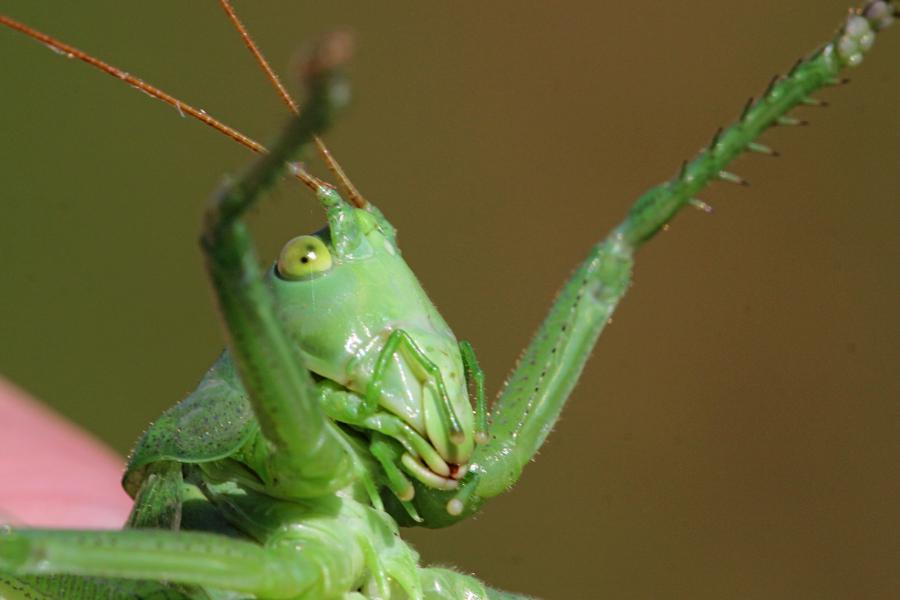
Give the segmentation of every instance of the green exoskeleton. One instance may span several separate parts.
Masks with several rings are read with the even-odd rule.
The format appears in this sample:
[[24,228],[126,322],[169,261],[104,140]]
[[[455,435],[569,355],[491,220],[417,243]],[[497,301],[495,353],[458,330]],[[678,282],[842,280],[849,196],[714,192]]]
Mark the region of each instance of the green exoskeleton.
[[[399,538],[397,523],[442,527],[470,516],[486,501],[513,486],[552,428],[595,342],[628,287],[635,252],[688,203],[703,207],[695,195],[712,180],[740,180],[725,167],[744,151],[769,152],[757,139],[773,123],[791,124],[789,112],[819,88],[837,82],[843,69],[857,64],[896,11],[896,3],[876,0],[849,16],[832,40],[773,84],[674,178],[641,196],[626,217],[576,268],[490,411],[485,404],[483,377],[470,345],[458,342],[400,255],[394,227],[337,172],[341,191],[311,176],[293,161],[328,125],[347,94],[340,71],[343,49],[335,42],[320,49],[306,68],[307,101],[268,153],[246,172],[220,189],[206,211],[200,240],[229,338],[229,346],[189,396],[154,423],[134,449],[124,483],[136,502],[127,529],[119,532],[5,531],[0,535],[0,595],[5,598],[435,598],[516,598],[490,589],[473,578],[446,570],[419,567],[417,554]],[[315,193],[328,221],[324,230],[287,241],[274,265],[260,269],[243,216],[285,170],[293,170]],[[24,29],[9,18],[3,24]]]

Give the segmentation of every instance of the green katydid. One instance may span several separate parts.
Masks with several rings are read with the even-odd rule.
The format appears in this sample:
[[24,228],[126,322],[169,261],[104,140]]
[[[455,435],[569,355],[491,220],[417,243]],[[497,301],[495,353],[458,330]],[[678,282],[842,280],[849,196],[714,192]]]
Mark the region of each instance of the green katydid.
[[[428,504],[421,507],[423,509],[427,509],[434,519],[439,519],[446,518],[446,506],[448,501],[454,499],[453,497],[449,496],[450,492],[445,492],[441,494],[430,494],[428,486],[424,488],[421,487],[422,483],[419,484],[419,491],[413,501],[422,501],[423,499],[436,498],[440,498],[440,501],[434,505]],[[626,241],[629,241],[626,246],[634,245],[639,239],[644,237],[647,232],[642,229],[633,229],[626,227],[624,234]],[[614,290],[617,294],[624,290],[624,280],[613,278],[607,281],[607,283],[615,283],[619,288]],[[467,450],[457,447],[455,451],[451,445],[451,449],[445,449],[446,454],[456,452],[456,456],[465,455]],[[491,478],[492,482],[495,487],[502,487],[508,482],[501,478]],[[566,360],[564,364],[569,368],[577,371],[579,367],[578,361],[570,361]],[[730,143],[727,132],[724,137],[719,138],[719,143],[723,144],[724,149],[726,143],[731,144],[736,143],[732,140]],[[570,385],[574,382],[574,378],[566,377],[562,384],[564,386]],[[610,250],[614,255],[622,251],[620,248],[613,246]],[[545,427],[543,426],[553,419],[542,419],[539,424],[540,427]],[[409,513],[399,512],[394,516],[402,517]],[[463,502],[474,497],[473,496],[469,495],[462,498]],[[324,200],[332,203],[334,200],[325,195]],[[235,473],[229,473],[229,479],[233,479],[237,476]],[[550,346],[547,351],[552,353],[556,346]],[[444,417],[444,421],[449,421],[447,416],[452,411],[448,411]],[[540,437],[538,434],[533,443],[539,443]],[[780,88],[776,87],[773,91],[773,94],[777,94]],[[689,169],[685,175],[689,177],[693,174]],[[382,226],[384,231],[388,231],[390,229],[386,226]],[[530,455],[531,449],[525,451],[525,455]],[[365,224],[364,222],[363,227],[371,226],[371,223]],[[535,375],[532,373],[525,373],[524,376]],[[426,480],[425,482],[427,485],[427,475],[421,476]],[[495,491],[487,486],[485,489],[489,491]],[[753,116],[752,109],[751,112],[748,116],[749,119]],[[452,436],[448,434],[446,439],[450,439]],[[803,73],[802,69],[796,73],[802,74]],[[622,259],[627,263],[627,256]],[[397,494],[397,496],[403,496],[402,492]],[[514,419],[515,424],[520,421]],[[518,464],[517,467],[520,468],[522,464]],[[600,320],[600,322],[605,321],[605,318]],[[564,396],[564,394],[560,394],[558,397]],[[423,510],[419,511],[424,513],[427,511]],[[435,458],[435,462],[440,467]],[[476,459],[474,464],[478,464]],[[258,468],[259,468],[259,465],[254,465]],[[467,429],[464,425],[462,428]],[[396,446],[392,449],[396,450]],[[498,480],[500,484],[496,484]],[[399,492],[399,488],[395,491]],[[626,247],[626,254],[628,254]],[[471,428],[469,432],[471,435]],[[492,456],[489,453],[488,456]]]

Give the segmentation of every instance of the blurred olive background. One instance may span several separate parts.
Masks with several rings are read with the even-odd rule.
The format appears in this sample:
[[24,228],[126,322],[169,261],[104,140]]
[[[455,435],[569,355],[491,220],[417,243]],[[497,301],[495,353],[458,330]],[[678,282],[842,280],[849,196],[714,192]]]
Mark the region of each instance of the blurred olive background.
[[[635,285],[600,344],[550,441],[513,492],[490,503],[476,520],[445,531],[409,533],[427,562],[457,565],[496,586],[549,598],[893,598],[899,593],[898,560],[898,253],[900,134],[900,26],[886,32],[850,86],[821,93],[833,107],[798,111],[812,127],[778,129],[764,136],[784,157],[744,157],[734,168],[754,186],[715,185],[702,196],[717,208],[711,217],[690,209],[640,254]],[[238,2],[238,10],[282,74],[302,42],[337,27],[350,27],[359,42],[352,70],[355,103],[327,140],[357,184],[398,226],[405,255],[458,335],[472,341],[496,391],[566,274],[644,189],[668,177],[777,73],[828,38],[845,13],[846,0],[707,2],[626,2],[480,3]],[[0,372],[122,452],[160,412],[190,390],[223,344],[196,242],[201,206],[222,177],[252,159],[244,149],[121,83],[3,30],[0,168],[4,190],[0,215]],[[262,140],[271,139],[287,115],[214,2],[4,0],[3,11],[118,65]],[[286,184],[252,216],[267,261],[287,238],[318,227],[321,213],[300,185]]]

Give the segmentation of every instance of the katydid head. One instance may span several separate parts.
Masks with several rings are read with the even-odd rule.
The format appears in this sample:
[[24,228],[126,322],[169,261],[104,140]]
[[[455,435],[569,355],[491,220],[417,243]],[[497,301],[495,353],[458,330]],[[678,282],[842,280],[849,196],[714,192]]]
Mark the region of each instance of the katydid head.
[[[392,225],[370,204],[360,209],[343,200],[336,190],[322,185],[317,195],[326,213],[328,225],[315,234],[297,237],[286,243],[269,275],[280,316],[309,370],[320,379],[324,405],[332,418],[372,437],[376,433],[393,439],[403,451],[393,467],[399,475],[401,469],[428,487],[454,490],[465,473],[474,447],[475,421],[458,342],[399,253]],[[407,496],[412,487],[407,481],[405,488]]]
[[[311,140],[348,199],[294,162],[284,166],[316,194],[326,213],[328,226],[315,234],[289,240],[268,277],[280,316],[306,367],[318,379],[325,410],[333,419],[369,436],[373,456],[383,467],[389,487],[403,503],[411,500],[414,486],[400,470],[431,489],[455,490],[468,470],[476,439],[484,438],[485,406],[480,401],[478,428],[469,398],[467,376],[471,363],[464,366],[459,344],[398,252],[394,227],[359,193],[318,136]],[[131,459],[127,485],[135,491],[147,463],[176,458],[200,462],[215,460],[246,442],[253,432],[246,398],[232,394],[239,383],[226,353],[211,379],[227,378],[226,392],[233,395],[233,418],[224,420],[234,427],[219,435],[218,445],[186,439],[183,424],[191,418],[177,411],[141,441]],[[272,156],[264,146],[189,104],[93,56],[10,19],[0,18],[0,23],[12,27],[70,57],[77,58],[176,108],[180,114],[194,117],[259,154]],[[327,36],[313,51],[303,68],[305,82],[310,89],[326,87],[332,97],[320,107],[328,112],[344,104],[344,89],[333,81],[351,48],[347,34]],[[226,11],[267,76],[295,115],[300,111],[232,11]],[[329,114],[314,115],[323,128],[331,118]],[[193,414],[194,400],[183,405],[187,414]]]

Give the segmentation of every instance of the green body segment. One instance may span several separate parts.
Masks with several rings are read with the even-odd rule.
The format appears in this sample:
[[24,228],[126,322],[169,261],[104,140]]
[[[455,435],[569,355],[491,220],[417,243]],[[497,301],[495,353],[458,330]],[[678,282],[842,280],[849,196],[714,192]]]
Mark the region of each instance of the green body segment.
[[[330,118],[341,94],[335,68],[324,57],[308,72],[311,95],[303,113],[289,125],[273,151],[215,197],[204,222],[202,245],[229,337],[229,347],[203,379],[197,390],[149,429],[132,455],[124,486],[137,500],[126,531],[0,530],[0,597],[7,599],[82,600],[141,598],[165,600],[236,600],[241,598],[351,600],[510,600],[523,597],[495,591],[466,575],[418,566],[418,555],[398,537],[397,520],[438,527],[460,520],[515,483],[552,428],[597,339],[630,284],[634,252],[713,179],[738,180],[723,168],[744,150],[765,151],[755,140],[772,123],[792,123],[786,113],[818,88],[834,81],[842,67],[858,64],[879,29],[889,24],[897,4],[878,0],[850,16],[833,41],[776,83],[676,177],[641,197],[623,222],[593,248],[565,285],[494,406],[488,440],[475,447],[476,421],[467,391],[484,387],[472,349],[460,346],[399,255],[393,228],[375,208],[353,209],[326,185],[317,190],[329,223],[313,245],[332,254],[318,271],[261,269],[241,217]],[[291,251],[298,261],[310,255]]]

